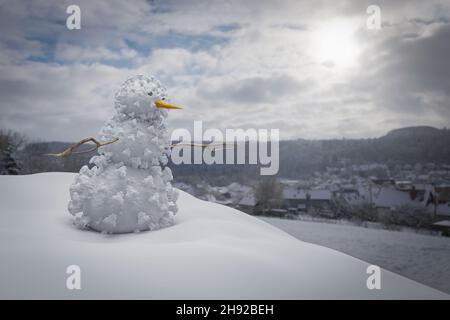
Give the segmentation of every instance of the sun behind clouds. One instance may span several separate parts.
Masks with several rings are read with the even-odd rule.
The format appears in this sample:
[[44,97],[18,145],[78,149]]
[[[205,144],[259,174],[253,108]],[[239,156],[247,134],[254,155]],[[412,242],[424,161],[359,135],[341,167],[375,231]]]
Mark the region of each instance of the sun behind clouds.
[[355,26],[351,22],[339,21],[332,22],[325,22],[319,26],[313,34],[312,57],[316,62],[326,64],[338,68],[347,68],[355,65],[361,49],[354,36],[355,30]]

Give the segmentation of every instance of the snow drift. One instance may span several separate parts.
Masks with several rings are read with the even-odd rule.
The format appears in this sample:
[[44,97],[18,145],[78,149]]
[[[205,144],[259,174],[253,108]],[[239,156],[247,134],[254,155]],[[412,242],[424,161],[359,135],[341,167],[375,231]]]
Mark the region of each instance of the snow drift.
[[[107,235],[75,228],[67,213],[66,205],[69,198],[69,188],[75,174],[61,173],[47,173],[28,176],[0,176],[0,298],[33,298],[88,299],[93,298],[144,299],[302,299],[306,298],[357,299],[384,299],[401,298],[412,299],[449,298],[446,294],[384,270],[381,274],[381,290],[368,290],[366,286],[368,263],[327,248],[303,242],[266,223],[231,208],[199,200],[180,191],[179,209],[174,226],[160,230],[135,234]],[[81,290],[66,290],[66,268],[70,265],[78,265],[81,269]]]

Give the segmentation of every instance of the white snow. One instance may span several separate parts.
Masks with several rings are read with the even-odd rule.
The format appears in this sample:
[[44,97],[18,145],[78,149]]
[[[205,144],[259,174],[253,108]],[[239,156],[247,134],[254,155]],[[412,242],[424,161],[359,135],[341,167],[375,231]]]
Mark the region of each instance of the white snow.
[[[264,222],[228,207],[199,200],[180,191],[179,211],[175,218],[175,225],[164,229],[136,234],[110,235],[75,228],[67,213],[68,189],[75,175],[66,173],[47,173],[28,176],[0,176],[0,298],[54,298],[69,299],[92,298],[205,299],[273,299],[340,298],[376,299],[404,298],[417,299],[440,298],[449,299],[448,295],[384,270],[381,274],[381,290],[368,290],[366,286],[368,263],[331,249],[303,242]],[[78,265],[81,269],[81,290],[66,290],[66,268],[70,265]]]
[[357,226],[341,224],[270,218],[261,218],[265,221],[285,231],[301,240],[335,249],[402,275],[450,294],[450,239],[446,237],[440,237],[415,233],[366,228]]

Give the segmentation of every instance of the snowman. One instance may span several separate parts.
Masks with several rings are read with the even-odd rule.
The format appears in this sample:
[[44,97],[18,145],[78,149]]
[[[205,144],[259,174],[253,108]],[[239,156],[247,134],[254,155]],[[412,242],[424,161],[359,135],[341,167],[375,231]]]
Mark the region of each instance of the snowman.
[[56,156],[63,156],[79,152],[73,152],[74,148],[90,140],[97,144],[93,151],[101,147],[99,154],[89,159],[93,167],[83,166],[70,188],[71,199],[67,209],[75,218],[75,224],[80,227],[92,229],[104,233],[125,233],[164,228],[174,224],[174,216],[177,211],[177,190],[170,184],[173,178],[170,168],[166,166],[170,155],[170,138],[164,122],[168,114],[168,109],[182,109],[167,102],[166,91],[155,78],[138,75],[126,80],[121,86],[115,96],[115,104],[116,114],[104,125],[99,134],[101,142],[93,138],[86,139]]

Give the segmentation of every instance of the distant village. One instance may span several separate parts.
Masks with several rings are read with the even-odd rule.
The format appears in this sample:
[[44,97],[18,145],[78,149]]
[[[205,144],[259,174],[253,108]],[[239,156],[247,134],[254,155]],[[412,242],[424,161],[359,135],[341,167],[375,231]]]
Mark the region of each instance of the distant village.
[[[211,186],[204,182],[193,185],[181,182],[175,183],[178,188],[205,200],[227,205],[250,214],[295,219],[310,216],[332,219],[342,219],[379,222],[389,228],[394,228],[402,226],[433,229],[444,235],[450,235],[450,165],[437,165],[433,163],[397,165],[388,169],[388,165],[376,163],[359,165],[348,165],[344,163],[338,167],[328,167],[322,172],[315,172],[304,179],[277,178],[276,183],[282,189],[279,201],[267,201],[267,195],[258,195],[258,183],[251,185],[232,183],[227,186]],[[262,201],[270,204],[262,206]]]

